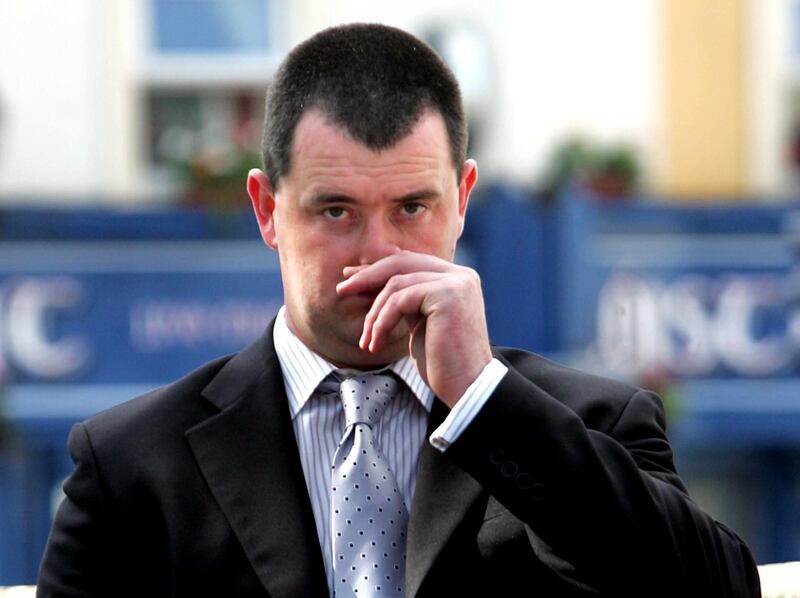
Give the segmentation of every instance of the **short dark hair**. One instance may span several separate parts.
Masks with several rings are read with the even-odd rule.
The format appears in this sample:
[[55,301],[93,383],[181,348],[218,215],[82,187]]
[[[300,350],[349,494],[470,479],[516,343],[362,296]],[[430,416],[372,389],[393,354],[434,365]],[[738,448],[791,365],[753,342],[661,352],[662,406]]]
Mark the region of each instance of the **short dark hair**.
[[410,34],[396,28],[378,24],[348,24],[323,30],[295,47],[281,63],[267,92],[262,152],[265,172],[276,189],[282,176],[289,172],[294,131],[302,115],[311,108],[319,109],[331,123],[347,131],[354,139],[375,150],[392,147],[409,133],[426,110],[432,109],[439,112],[443,118],[448,136],[452,161],[459,179],[466,156],[467,130],[459,86],[452,72],[431,47]]

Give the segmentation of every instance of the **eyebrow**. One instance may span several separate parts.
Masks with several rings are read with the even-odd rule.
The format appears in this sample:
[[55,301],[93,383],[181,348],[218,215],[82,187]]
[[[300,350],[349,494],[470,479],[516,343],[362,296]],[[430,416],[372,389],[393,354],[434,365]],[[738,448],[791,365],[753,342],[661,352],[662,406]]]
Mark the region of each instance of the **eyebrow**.
[[349,204],[356,203],[356,199],[345,194],[337,193],[322,193],[318,194],[315,194],[307,198],[307,203],[312,206],[317,205],[340,204]]
[[422,189],[407,194],[393,200],[398,203],[402,203],[411,202],[424,199],[438,199],[443,194],[438,190],[430,188]]
[[[357,199],[348,195],[340,193],[321,193],[312,196],[307,200],[309,205],[314,206],[321,206],[333,204],[353,204],[358,203]],[[424,199],[436,199],[441,197],[442,193],[436,189],[430,188],[424,188],[392,199],[392,203],[404,203],[416,201]]]

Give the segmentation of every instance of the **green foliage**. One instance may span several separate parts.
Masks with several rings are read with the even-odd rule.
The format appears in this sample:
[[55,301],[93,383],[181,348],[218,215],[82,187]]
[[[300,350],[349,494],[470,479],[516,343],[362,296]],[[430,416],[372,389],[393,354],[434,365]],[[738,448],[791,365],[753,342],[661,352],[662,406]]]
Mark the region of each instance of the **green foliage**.
[[553,195],[566,186],[572,184],[579,184],[601,197],[616,197],[627,196],[634,192],[641,176],[640,160],[633,149],[624,145],[605,145],[588,142],[580,138],[571,138],[557,146],[553,153],[545,175],[544,184],[545,193]]

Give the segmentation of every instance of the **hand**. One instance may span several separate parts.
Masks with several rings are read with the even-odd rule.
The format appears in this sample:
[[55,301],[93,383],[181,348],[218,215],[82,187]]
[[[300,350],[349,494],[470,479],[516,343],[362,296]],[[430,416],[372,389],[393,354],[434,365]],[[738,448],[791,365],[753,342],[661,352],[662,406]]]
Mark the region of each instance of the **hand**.
[[347,267],[342,271],[346,279],[337,285],[337,293],[347,295],[380,290],[365,318],[363,330],[359,343],[360,349],[374,353],[379,352],[393,329],[404,319],[410,331],[409,350],[415,365],[423,378],[440,399],[452,408],[492,358],[488,337],[480,279],[475,271],[428,254],[403,251],[364,266]]

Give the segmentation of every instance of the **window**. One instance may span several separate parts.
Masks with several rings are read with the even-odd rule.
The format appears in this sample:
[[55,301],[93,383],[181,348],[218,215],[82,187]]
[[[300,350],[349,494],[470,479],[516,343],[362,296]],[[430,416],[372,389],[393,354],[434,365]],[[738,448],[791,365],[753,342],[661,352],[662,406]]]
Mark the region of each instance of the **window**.
[[286,46],[280,32],[287,30],[286,0],[149,0],[142,15],[141,114],[144,124],[139,129],[145,151],[143,157],[155,185],[179,201],[238,204],[244,191],[244,178],[248,168],[259,165],[260,130],[263,117],[264,92]]
[[152,0],[152,38],[154,49],[160,53],[181,52],[232,52],[267,53],[270,48],[269,24],[271,3],[264,0]]

